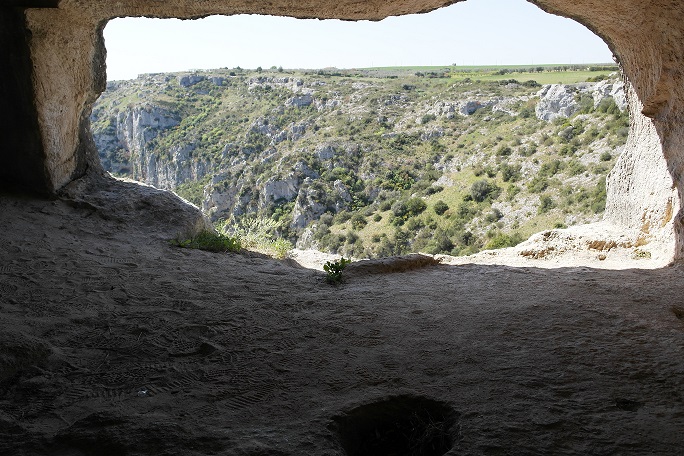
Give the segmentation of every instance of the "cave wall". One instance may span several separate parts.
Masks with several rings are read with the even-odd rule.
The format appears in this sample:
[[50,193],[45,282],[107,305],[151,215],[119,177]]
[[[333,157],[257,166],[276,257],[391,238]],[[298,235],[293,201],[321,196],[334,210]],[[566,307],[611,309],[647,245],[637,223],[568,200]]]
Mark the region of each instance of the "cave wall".
[[0,9],[0,139],[0,159],[3,163],[0,167],[0,188],[16,191],[29,191],[41,194],[48,194],[53,186],[45,167],[41,133],[37,120],[38,112],[36,107],[31,75],[32,71],[30,50],[28,44],[28,31],[25,26],[23,10],[12,8]]
[[[5,107],[16,105],[27,117],[3,144],[4,153],[17,171],[14,181],[19,186],[55,191],[87,172],[101,172],[89,130],[88,119],[93,101],[105,87],[103,29],[105,22],[114,17],[139,16],[195,18],[213,14],[263,14],[284,15],[302,18],[381,19],[387,16],[429,11],[455,2],[448,0],[373,0],[362,2],[355,0],[303,0],[295,2],[288,0],[172,0],[161,2],[154,0],[60,0],[57,8],[12,9],[0,12],[3,29],[0,44],[9,43],[17,55],[0,54],[0,64],[12,58],[19,59],[12,71],[1,70],[0,94],[13,91],[5,87],[13,84],[19,88],[15,99],[5,102]],[[672,239],[674,256],[684,258],[684,233],[681,197],[684,186],[684,83],[684,5],[678,0],[530,0],[545,11],[577,20],[604,39],[622,66],[628,85],[631,120],[630,135],[626,148],[608,179],[608,198],[605,220],[621,226],[642,230],[645,234]],[[21,144],[14,150],[11,144],[21,142],[22,138],[33,138],[33,144]],[[31,65],[25,64],[28,55]]]

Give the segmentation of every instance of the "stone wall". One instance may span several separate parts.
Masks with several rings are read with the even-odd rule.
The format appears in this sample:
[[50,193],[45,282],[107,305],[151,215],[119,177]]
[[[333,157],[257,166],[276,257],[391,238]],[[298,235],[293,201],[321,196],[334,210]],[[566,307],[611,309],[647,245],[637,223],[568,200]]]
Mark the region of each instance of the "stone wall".
[[[9,93],[12,83],[19,89],[15,98],[3,99],[3,111],[19,108],[25,117],[4,141],[5,154],[11,161],[10,167],[19,170],[13,182],[15,186],[55,191],[86,172],[100,172],[88,125],[88,117],[93,102],[105,86],[104,49],[101,32],[108,19],[124,16],[142,16],[195,18],[213,14],[272,14],[304,18],[381,19],[387,16],[428,11],[452,3],[448,0],[337,0],[265,1],[243,0],[118,0],[61,0],[57,8],[3,10],[0,17],[3,27],[0,44],[8,43],[19,51],[16,57],[0,54],[1,63],[13,58],[19,58],[11,73],[3,70],[0,94]],[[621,65],[630,88],[629,106],[632,120],[627,148],[609,179],[606,220],[621,226],[640,229],[652,236],[669,237],[678,243],[673,249],[676,258],[684,257],[684,228],[682,224],[681,193],[684,186],[684,80],[684,5],[677,0],[532,0],[547,12],[572,18],[585,25],[604,39]],[[25,84],[31,80],[33,94]],[[29,138],[27,144],[19,144],[22,138]],[[32,65],[25,64],[29,55]]]

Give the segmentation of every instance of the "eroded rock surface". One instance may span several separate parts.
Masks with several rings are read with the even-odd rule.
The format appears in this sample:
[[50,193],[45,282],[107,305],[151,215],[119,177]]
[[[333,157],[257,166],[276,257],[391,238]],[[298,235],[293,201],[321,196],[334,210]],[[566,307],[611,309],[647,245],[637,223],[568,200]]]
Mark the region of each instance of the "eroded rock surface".
[[[659,269],[598,270],[620,249],[595,243],[594,254],[607,253],[608,260],[546,269],[535,266],[553,264],[554,258],[527,258],[528,267],[478,264],[437,265],[432,257],[408,257],[349,265],[339,286],[327,285],[323,273],[248,254],[215,254],[169,246],[171,223],[145,204],[157,202],[134,184],[125,189],[99,185],[81,200],[77,189],[63,200],[47,201],[11,198],[0,199],[0,365],[0,454],[21,456],[110,454],[259,455],[303,455],[344,456],[354,435],[369,444],[392,441],[390,422],[408,423],[400,429],[422,429],[436,447],[471,456],[496,453],[575,455],[579,454],[680,455],[684,423],[684,396],[681,389],[684,343],[682,266]],[[129,220],[112,217],[102,206],[127,198],[127,207],[109,207]],[[402,449],[422,442],[408,439]]]

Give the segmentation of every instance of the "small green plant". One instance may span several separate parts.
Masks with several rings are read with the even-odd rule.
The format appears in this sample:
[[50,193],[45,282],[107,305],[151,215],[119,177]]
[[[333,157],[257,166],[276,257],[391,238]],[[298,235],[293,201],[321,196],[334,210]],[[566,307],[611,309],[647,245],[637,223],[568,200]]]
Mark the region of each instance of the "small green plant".
[[325,263],[323,267],[325,272],[327,273],[326,282],[333,284],[337,284],[341,282],[342,278],[342,272],[351,261],[350,259],[341,258],[340,260],[333,262],[329,261]]
[[652,255],[650,254],[652,253],[641,249],[635,249],[632,256],[635,259],[650,259]]
[[182,239],[178,238],[170,241],[172,245],[183,248],[188,248],[197,249],[214,252],[238,252],[241,248],[240,242],[237,238],[226,236],[226,235],[209,231],[204,231],[188,239]]

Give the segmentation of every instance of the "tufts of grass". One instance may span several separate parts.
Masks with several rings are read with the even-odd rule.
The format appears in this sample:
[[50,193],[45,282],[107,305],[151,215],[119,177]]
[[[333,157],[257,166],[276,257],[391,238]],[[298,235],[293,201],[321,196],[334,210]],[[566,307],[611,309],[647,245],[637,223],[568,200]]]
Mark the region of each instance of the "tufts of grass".
[[210,231],[204,231],[191,238],[183,239],[178,238],[170,241],[171,244],[178,247],[185,248],[198,249],[213,252],[236,252],[242,249],[240,241],[236,238],[227,236],[223,234],[217,233]]
[[280,259],[286,258],[289,251],[293,249],[292,243],[285,239],[275,235],[278,226],[276,222],[270,218],[255,216],[250,216],[234,222],[222,221],[215,226],[219,232],[232,234],[244,248],[262,253]]

